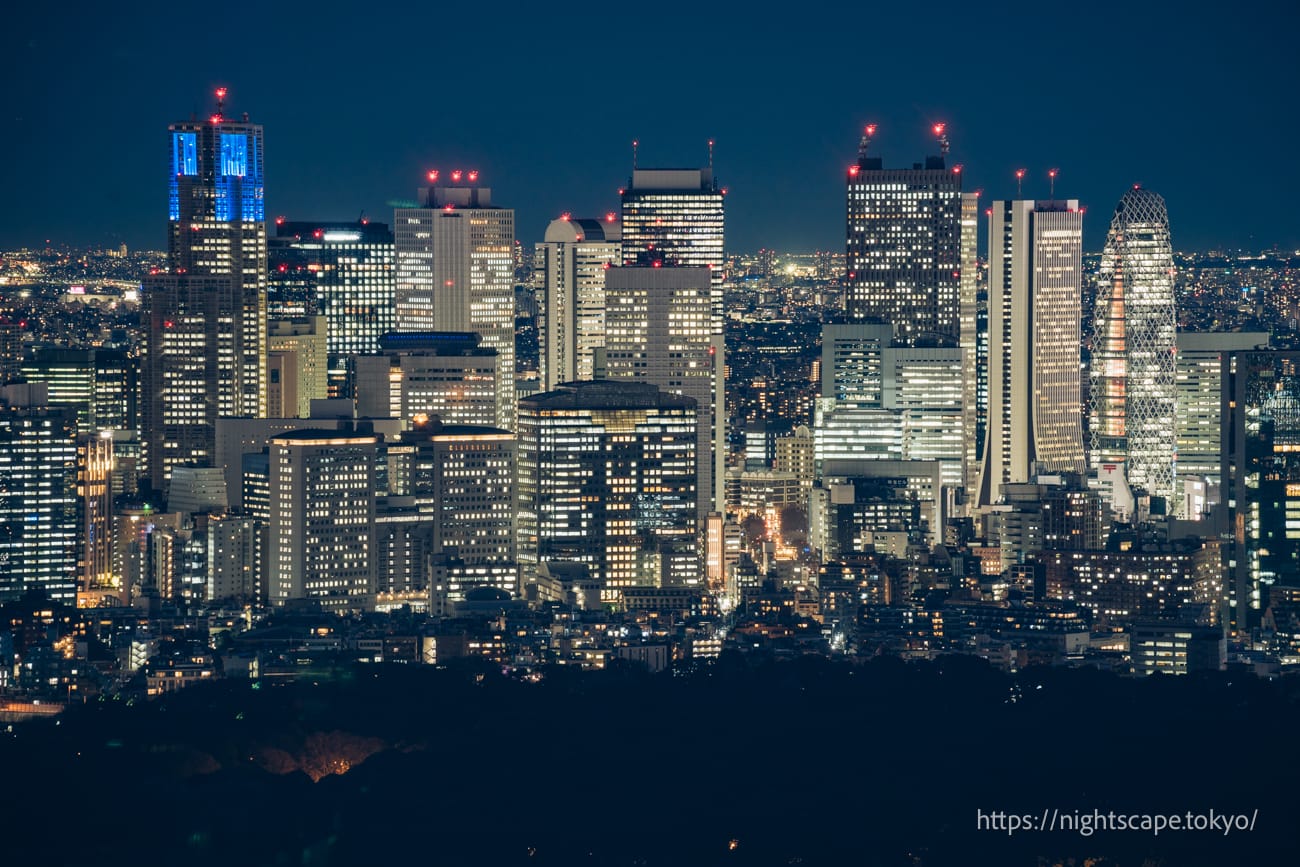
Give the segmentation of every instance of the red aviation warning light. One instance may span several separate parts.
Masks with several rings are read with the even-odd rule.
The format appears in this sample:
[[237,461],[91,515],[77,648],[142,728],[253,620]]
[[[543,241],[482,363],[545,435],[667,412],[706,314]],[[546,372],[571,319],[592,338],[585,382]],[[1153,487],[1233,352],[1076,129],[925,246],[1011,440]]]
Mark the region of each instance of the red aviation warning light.
[[468,178],[469,182],[476,182],[478,178],[479,173],[476,169],[468,172]]
[[860,172],[860,167],[856,165],[849,166],[848,172],[850,177],[857,177]]
[[430,182],[436,182],[439,176],[439,172],[437,169],[428,171],[427,177]]
[[286,218],[283,216],[277,216],[275,219],[275,225],[279,226],[284,224]]
[[561,213],[560,220],[567,222],[571,220],[571,212],[565,212]]
[[614,212],[611,211],[606,213],[605,218],[606,222],[611,223],[615,222],[616,216]]
[[463,173],[461,170],[457,169],[452,172],[451,176],[453,182],[459,183],[462,179]]
[[949,153],[950,143],[946,133],[946,124],[941,122],[933,125],[932,130],[934,134],[938,139],[941,147],[941,154],[945,156]]

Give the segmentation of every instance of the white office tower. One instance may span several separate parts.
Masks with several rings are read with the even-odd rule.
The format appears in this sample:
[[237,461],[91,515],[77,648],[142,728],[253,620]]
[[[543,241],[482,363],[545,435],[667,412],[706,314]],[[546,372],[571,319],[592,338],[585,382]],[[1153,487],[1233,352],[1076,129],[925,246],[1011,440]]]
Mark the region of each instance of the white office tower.
[[723,337],[712,332],[711,270],[704,267],[649,267],[611,267],[606,275],[606,318],[605,377],[612,381],[630,380],[654,385],[666,392],[691,397],[698,406],[698,436],[697,441],[700,524],[710,512],[722,512],[725,506],[724,485],[725,478],[724,349]]
[[494,426],[497,415],[497,383],[504,374],[501,358],[494,350],[481,346],[478,335],[470,333],[436,333],[402,332],[385,335],[380,340],[382,355],[356,357],[354,365],[357,386],[356,411],[360,418],[400,418],[412,424],[436,417],[444,424]]
[[268,320],[267,353],[267,394],[268,418],[310,417],[311,401],[328,399],[329,364],[326,316],[307,316]]
[[823,326],[822,395],[818,401],[814,438],[815,459],[819,468],[828,460],[934,460],[940,465],[943,485],[954,490],[962,485],[965,448],[963,406],[962,402],[965,377],[961,347],[891,346],[895,329],[889,324],[854,323]]
[[513,430],[515,413],[514,211],[491,205],[491,190],[477,185],[478,172],[449,172],[450,184],[439,184],[439,172],[429,172],[430,186],[420,191],[421,208],[396,208],[394,223],[396,264],[395,329],[400,332],[476,332],[485,347],[495,350],[500,358],[502,375],[496,382],[497,412],[495,426]]
[[970,504],[979,479],[985,426],[987,399],[987,372],[981,361],[987,358],[987,292],[981,297],[977,256],[978,249],[979,193],[963,193],[961,203],[959,309],[960,344],[965,372],[963,387],[964,428],[966,445],[963,485],[968,493],[965,501]]
[[373,608],[376,579],[375,506],[377,435],[335,430],[300,430],[272,437],[270,451],[270,489],[268,602],[277,607],[294,600],[315,600],[326,609],[340,612]]
[[610,266],[622,264],[621,226],[611,212],[604,220],[571,218],[567,215],[550,223],[543,242],[536,245],[534,259],[534,284],[538,289],[540,390],[548,391],[565,382],[594,379],[595,355],[605,342],[605,273]]
[[1209,508],[1221,502],[1223,387],[1223,364],[1228,353],[1267,348],[1271,339],[1268,332],[1216,332],[1200,333],[1183,331],[1177,334],[1176,382],[1177,386],[1177,458],[1176,500],[1171,505],[1176,516],[1191,520],[1200,520]]
[[1167,211],[1161,196],[1136,187],[1124,195],[1115,211],[1103,251],[1098,280],[1092,356],[1089,465],[1094,469],[1110,464],[1124,464],[1129,485],[1172,502],[1175,498],[1176,422],[1176,311],[1174,291],[1174,268]]
[[988,307],[990,351],[987,430],[976,502],[981,509],[998,503],[1003,485],[1029,482],[1040,473],[1081,473],[1084,468],[1081,409],[1080,333],[1082,270],[1082,214],[1076,200],[1052,201],[996,201],[991,208]]

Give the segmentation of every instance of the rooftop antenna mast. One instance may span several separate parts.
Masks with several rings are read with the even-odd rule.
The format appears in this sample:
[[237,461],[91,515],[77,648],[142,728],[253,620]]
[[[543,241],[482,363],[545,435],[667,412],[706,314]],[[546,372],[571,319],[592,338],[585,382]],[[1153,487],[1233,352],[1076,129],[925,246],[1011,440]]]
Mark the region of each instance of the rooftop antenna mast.
[[227,88],[223,86],[216,89],[215,93],[217,100],[216,111],[217,117],[222,117],[224,114],[224,104],[225,98],[228,92]]
[[946,157],[950,149],[950,143],[946,133],[946,123],[935,123],[932,128],[935,135],[938,139],[941,149],[941,155]]
[[866,158],[871,139],[875,136],[877,125],[873,123],[865,125],[863,136],[860,141],[858,153],[858,157],[860,161]]
[[713,139],[708,140],[708,149],[709,155],[708,166],[711,172],[713,168],[713,163],[714,145],[715,143]]
[[637,152],[639,141],[634,139],[632,143],[633,166],[634,170],[637,168]]
[[1018,198],[1022,197],[1022,183],[1026,173],[1026,169],[1021,168],[1016,170],[1015,174],[1017,181],[1017,194]]
[[1053,168],[1048,171],[1049,176],[1050,190],[1050,196],[1054,201],[1054,188],[1055,180],[1059,172],[1058,168]]

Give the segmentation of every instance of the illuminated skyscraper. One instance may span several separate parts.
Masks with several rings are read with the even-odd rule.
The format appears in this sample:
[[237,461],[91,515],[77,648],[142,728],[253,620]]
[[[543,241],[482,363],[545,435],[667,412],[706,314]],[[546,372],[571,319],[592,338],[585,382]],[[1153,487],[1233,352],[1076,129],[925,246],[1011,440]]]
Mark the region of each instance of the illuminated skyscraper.
[[724,192],[717,184],[711,167],[703,169],[634,169],[628,187],[621,191],[623,258],[625,264],[635,265],[649,259],[658,259],[666,265],[707,267],[711,269],[711,330],[714,335],[723,335]]
[[[847,169],[846,307],[849,318],[894,324],[897,338],[907,344],[937,340],[946,345],[956,345],[959,337],[963,200],[960,167],[947,168],[945,156],[931,156],[907,169],[885,169],[880,158],[867,156],[867,145],[876,128],[872,125],[862,140],[857,161]],[[941,124],[935,128],[945,153],[948,149]]]
[[16,600],[29,590],[39,590],[52,599],[75,606],[81,550],[79,543],[79,457],[75,409],[45,405],[44,385],[34,386],[10,386],[15,392],[0,400],[0,417],[0,602]]
[[598,380],[569,383],[556,390],[521,400],[518,450],[518,553],[523,583],[536,579],[539,567],[554,563],[577,563],[600,583],[602,601],[618,602],[623,586],[659,586],[665,570],[664,559],[674,557],[674,542],[694,548],[699,519],[696,500],[696,407],[693,398],[671,394],[645,383]]
[[86,433],[111,430],[135,429],[137,425],[137,392],[138,360],[130,357],[124,351],[97,348],[77,349],[37,345],[21,365],[21,376],[29,382],[47,383],[50,404],[77,406],[79,432]]
[[1190,520],[1200,520],[1209,507],[1221,502],[1223,391],[1223,366],[1230,353],[1266,348],[1271,340],[1268,332],[1195,332],[1179,331],[1177,338],[1177,477],[1176,500],[1172,505],[1174,514]]
[[497,415],[497,383],[502,375],[500,356],[492,349],[480,346],[478,335],[470,333],[438,333],[396,332],[383,337],[380,342],[383,355],[357,357],[355,362],[357,387],[357,416],[365,418],[399,418],[415,423],[435,417],[443,424],[493,426]]
[[270,497],[267,598],[272,605],[282,605],[291,600],[314,599],[328,610],[359,610],[373,607],[376,580],[375,507],[377,436],[346,431],[310,429],[274,436],[270,449]]
[[516,558],[515,518],[517,507],[515,484],[517,453],[514,433],[488,426],[441,425],[434,421],[403,435],[403,442],[413,445],[411,490],[419,513],[430,525],[429,553],[432,557],[432,592],[446,601],[461,601],[473,588],[488,586],[517,595],[520,591]]
[[328,398],[328,384],[326,319],[322,316],[303,316],[289,319],[268,319],[268,377],[267,382],[268,416],[274,418],[309,417],[311,400]]
[[170,142],[168,274],[149,277],[143,283],[143,318],[146,331],[142,417],[144,454],[154,488],[163,489],[172,464],[210,459],[215,419],[221,415],[265,417],[267,245],[263,193],[263,133],[261,125],[227,119],[223,113],[225,88],[218,90],[218,110],[207,120],[173,124],[169,129]]
[[111,481],[113,466],[113,442],[110,435],[90,434],[78,437],[78,470],[77,481],[80,545],[80,589],[91,592],[115,587],[112,565],[112,542],[113,504]]
[[545,240],[537,245],[533,261],[535,284],[538,288],[540,387],[542,391],[549,391],[564,382],[593,379],[596,352],[605,346],[605,276],[608,266],[622,264],[621,229],[612,212],[604,220],[563,218],[552,221],[546,231]]
[[1222,369],[1222,500],[1226,504],[1232,541],[1227,560],[1229,567],[1228,591],[1231,627],[1238,635],[1247,636],[1268,609],[1273,592],[1300,587],[1300,352],[1289,350],[1263,351],[1225,351]]
[[997,503],[1004,485],[1029,482],[1039,473],[1082,473],[1084,466],[1081,411],[1080,332],[1082,271],[1082,214],[1076,201],[1016,201],[995,201],[991,209],[988,308],[991,368],[988,375],[989,407],[977,502],[982,508]]
[[[963,355],[964,376],[963,383],[963,425],[966,443],[964,486],[968,492],[974,492],[978,484],[987,420],[988,382],[988,302],[987,287],[980,284],[977,260],[979,225],[979,193],[963,193],[961,225],[960,330],[959,342]],[[971,502],[973,495],[966,500]]]
[[699,476],[698,493],[701,524],[707,514],[725,509],[724,482],[725,477],[724,338],[712,332],[711,270],[701,267],[613,267],[606,272],[606,301],[605,376],[610,380],[628,380],[652,384],[663,390],[693,398],[698,409],[697,457]]
[[378,352],[380,337],[394,329],[394,239],[388,225],[364,220],[357,222],[286,222],[276,219],[276,237],[269,242],[270,317],[298,317],[317,314],[325,317],[329,388],[331,397],[350,397],[348,390],[350,357]]
[[498,352],[501,376],[496,382],[497,428],[515,429],[514,211],[491,205],[491,188],[478,186],[478,172],[451,171],[440,185],[438,171],[429,172],[430,185],[420,191],[421,208],[397,208],[394,226],[396,256],[395,331],[442,332],[477,332],[485,346]]
[[963,484],[962,468],[966,445],[963,435],[963,350],[957,346],[942,347],[897,345],[891,325],[856,322],[824,325],[822,335],[822,395],[818,401],[815,433],[815,460],[820,467],[827,461],[853,459],[939,461],[943,485],[955,489]]
[[1098,280],[1091,373],[1090,464],[1093,468],[1112,463],[1124,463],[1129,484],[1173,502],[1176,455],[1176,317],[1173,262],[1168,218],[1164,200],[1157,194],[1136,187],[1124,195],[1115,211],[1103,251]]

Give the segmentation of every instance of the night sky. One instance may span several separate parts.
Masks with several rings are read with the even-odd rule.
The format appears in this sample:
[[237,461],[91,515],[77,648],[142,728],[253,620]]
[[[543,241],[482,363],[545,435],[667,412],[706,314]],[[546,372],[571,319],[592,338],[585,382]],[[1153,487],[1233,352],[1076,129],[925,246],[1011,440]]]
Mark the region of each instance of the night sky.
[[1099,248],[1115,202],[1135,182],[1166,196],[1176,249],[1300,247],[1296,33],[1300,15],[1286,3],[943,3],[832,4],[805,2],[717,7],[704,3],[69,3],[7,10],[0,37],[2,119],[0,249],[44,244],[165,247],[167,124],[212,112],[214,87],[229,86],[228,117],[245,112],[266,127],[267,213],[295,219],[392,219],[392,202],[412,199],[426,169],[479,169],[497,204],[515,207],[518,239],[531,244],[563,210],[582,217],[616,209],[636,138],[642,166],[703,166],[713,137],[717,176],[728,190],[727,245],[730,251],[843,249],[843,171],[853,159],[863,123],[880,124],[873,153],[900,167],[936,151],[928,125],[945,120],[967,183],[996,198],[1015,195],[1014,169],[1027,167],[1026,196],[1047,197],[1047,169],[1060,167],[1057,194],[1085,204],[1088,247]]

